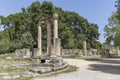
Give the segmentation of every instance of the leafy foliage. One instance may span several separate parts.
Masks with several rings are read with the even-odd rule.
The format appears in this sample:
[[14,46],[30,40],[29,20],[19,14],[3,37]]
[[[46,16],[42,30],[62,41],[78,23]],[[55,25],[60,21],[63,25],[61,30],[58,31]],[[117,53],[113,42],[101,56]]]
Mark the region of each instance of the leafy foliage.
[[[0,16],[1,20],[2,20],[2,24],[4,27],[4,31],[1,31],[0,34],[0,38],[1,44],[0,42],[0,47],[2,47],[0,50],[1,53],[13,51],[18,48],[32,48],[33,46],[37,46],[37,31],[38,21],[42,18],[47,17],[55,12],[57,12],[59,15],[59,37],[61,38],[62,44],[61,44],[63,48],[82,48],[82,40],[85,39],[86,39],[88,44],[88,48],[100,48],[101,46],[100,42],[97,41],[99,38],[98,26],[96,24],[90,23],[84,18],[75,12],[67,11],[65,11],[60,8],[55,6],[50,2],[45,1],[41,4],[39,1],[35,1],[37,2],[34,2],[29,6],[27,8],[23,8],[21,9],[22,11],[18,13],[14,14],[12,14],[6,17],[2,16]],[[46,27],[43,27],[47,25],[44,25],[42,28],[43,35],[43,39],[42,43],[44,47],[43,48],[45,51],[46,43]]]
[[119,39],[120,33],[120,0],[116,0],[116,5],[115,5],[117,9],[117,11],[112,14],[112,16],[108,19],[109,23],[109,24],[106,25],[104,29],[105,33],[105,37],[108,37],[106,39],[106,43],[109,44],[114,44],[114,46],[120,46],[120,41],[119,43],[120,37]]

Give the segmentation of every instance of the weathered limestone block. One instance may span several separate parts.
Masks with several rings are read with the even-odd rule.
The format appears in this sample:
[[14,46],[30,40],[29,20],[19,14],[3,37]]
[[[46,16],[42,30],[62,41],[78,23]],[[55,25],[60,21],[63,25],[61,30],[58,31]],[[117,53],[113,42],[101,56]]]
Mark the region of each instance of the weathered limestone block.
[[50,48],[50,57],[56,57],[57,56],[56,53],[56,47],[53,45],[51,45]]
[[38,48],[35,48],[33,49],[32,58],[37,58],[38,54]]
[[31,54],[30,49],[17,49],[15,52],[15,56],[14,57],[15,59],[19,59],[30,58],[31,56]]

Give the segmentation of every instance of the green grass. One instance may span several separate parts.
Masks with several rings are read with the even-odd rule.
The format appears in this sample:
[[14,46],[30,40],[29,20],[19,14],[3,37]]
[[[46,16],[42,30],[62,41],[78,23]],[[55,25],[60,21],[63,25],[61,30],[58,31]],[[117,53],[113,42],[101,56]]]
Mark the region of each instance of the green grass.
[[9,73],[13,72],[17,73],[21,73],[25,71],[29,71],[28,70],[27,68],[16,69],[18,68],[9,68],[5,69],[0,71],[0,72],[5,73]]
[[[2,64],[2,66],[7,66],[11,64],[22,64],[29,63],[31,61],[29,60],[14,60],[14,53],[6,53],[1,56],[0,57],[0,64]],[[8,57],[11,57],[13,59],[9,60],[4,60]]]
[[14,80],[30,80],[34,77],[28,77],[24,78],[26,77],[22,77]]
[[2,54],[4,55],[0,57],[0,58],[5,59],[7,57],[12,57],[13,58],[14,57],[14,53],[4,53],[6,54]]
[[[21,77],[21,78],[15,78],[15,79],[7,79],[7,80],[31,80],[33,77]],[[2,80],[6,80],[6,79],[2,79]],[[0,79],[1,80],[1,79]]]
[[6,58],[8,57],[12,57],[13,58],[14,57],[14,53],[6,53],[0,56],[0,62]]

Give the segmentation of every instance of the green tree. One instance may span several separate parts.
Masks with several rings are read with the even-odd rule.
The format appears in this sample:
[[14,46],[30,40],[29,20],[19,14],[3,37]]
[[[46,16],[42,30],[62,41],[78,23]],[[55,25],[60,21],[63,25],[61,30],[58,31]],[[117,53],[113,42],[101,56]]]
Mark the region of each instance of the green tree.
[[[88,47],[91,48],[96,48],[100,47],[100,43],[97,41],[99,38],[98,26],[97,25],[93,23],[89,23],[86,19],[79,15],[78,13],[69,11],[61,10],[63,9],[55,6],[50,2],[44,1],[42,4],[38,1],[36,1],[26,8],[23,8],[21,9],[22,11],[18,13],[12,14],[6,17],[2,16],[0,16],[1,20],[2,20],[2,24],[4,27],[4,31],[1,31],[0,34],[0,41],[2,41],[2,43],[0,43],[0,48],[3,45],[8,47],[6,51],[13,51],[18,48],[30,48],[34,45],[38,46],[37,45],[37,37],[38,31],[37,29],[39,20],[42,18],[47,17],[51,15],[55,12],[57,12],[59,15],[58,24],[59,32],[59,36],[61,39],[61,44],[63,48],[82,48],[82,41],[83,39],[87,39]],[[42,28],[42,33],[45,35],[42,35],[42,41],[43,49],[45,52],[46,48],[46,44],[47,46],[46,39],[46,25],[43,25]],[[3,42],[5,42],[6,39],[8,42],[7,44]],[[50,27],[53,27],[53,23],[52,26]],[[53,32],[51,33],[53,34]],[[51,36],[53,37],[53,35]]]
[[106,42],[107,44],[111,44],[111,43],[115,45],[116,46],[120,46],[119,39],[120,32],[119,34],[120,30],[120,0],[116,0],[116,5],[115,5],[117,9],[117,11],[112,14],[112,15],[108,20],[109,23],[105,26],[104,30],[105,32]]
[[117,9],[115,17],[116,17],[116,18],[119,22],[120,25],[120,0],[116,0],[115,3],[116,3],[115,6]]

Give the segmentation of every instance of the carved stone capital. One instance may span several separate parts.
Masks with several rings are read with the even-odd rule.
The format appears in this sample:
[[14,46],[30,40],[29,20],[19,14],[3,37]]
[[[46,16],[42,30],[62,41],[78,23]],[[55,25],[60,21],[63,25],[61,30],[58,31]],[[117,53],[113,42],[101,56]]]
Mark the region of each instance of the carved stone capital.
[[54,19],[58,19],[58,13],[53,13],[53,17]]

